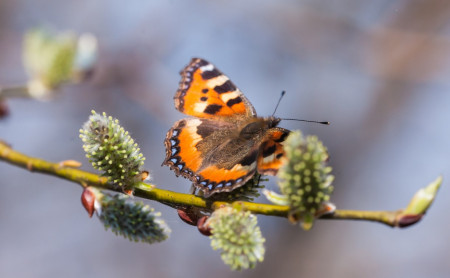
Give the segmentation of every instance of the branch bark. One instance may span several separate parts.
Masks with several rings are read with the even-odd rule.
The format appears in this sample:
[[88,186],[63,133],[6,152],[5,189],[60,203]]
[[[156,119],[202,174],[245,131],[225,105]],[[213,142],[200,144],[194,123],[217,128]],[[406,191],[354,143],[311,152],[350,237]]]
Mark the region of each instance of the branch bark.
[[[96,174],[69,167],[64,162],[57,163],[51,162],[38,158],[31,157],[14,150],[10,146],[4,142],[0,140],[0,159],[6,162],[28,170],[32,172],[37,172],[56,176],[77,183],[83,187],[93,186],[121,193],[121,189],[114,186],[108,182],[106,177],[102,177]],[[153,200],[172,207],[187,207],[192,206],[208,210],[212,210],[226,204],[230,204],[230,202],[217,201],[213,202],[208,200],[194,195],[175,192],[158,188],[154,185],[141,182],[135,189],[135,195],[146,199]],[[371,221],[381,223],[393,227],[405,227],[418,222],[424,213],[414,214],[404,214],[403,210],[391,211],[371,211],[341,210],[337,209],[334,213],[321,216],[320,219],[353,220]],[[290,207],[270,204],[246,202],[239,201],[239,205],[252,213],[272,216],[287,217]]]

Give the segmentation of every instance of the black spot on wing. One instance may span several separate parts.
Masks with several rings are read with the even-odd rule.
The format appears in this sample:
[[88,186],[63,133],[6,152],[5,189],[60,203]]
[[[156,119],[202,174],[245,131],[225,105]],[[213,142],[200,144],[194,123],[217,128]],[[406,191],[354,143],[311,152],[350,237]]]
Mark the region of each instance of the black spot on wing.
[[203,139],[207,137],[214,132],[214,128],[211,127],[211,125],[208,125],[204,123],[203,123],[198,126],[197,127],[197,134],[201,136]]
[[205,101],[209,98],[205,97],[201,97],[200,99],[201,101]]
[[267,148],[264,148],[262,153],[263,157],[267,157],[273,154],[276,150],[276,146],[274,143],[273,145]]
[[213,104],[211,104],[206,107],[206,109],[202,112],[213,115],[217,113],[219,111],[220,111],[223,106],[221,105]]
[[202,93],[206,94],[209,90],[210,89],[205,88],[203,90],[202,88]]
[[280,153],[276,155],[276,159],[280,159],[283,155],[284,154]]
[[239,163],[244,166],[248,166],[252,164],[252,163],[256,161],[257,155],[258,154],[256,150],[252,151],[242,159]]
[[235,104],[241,103],[242,102],[242,98],[239,96],[233,99],[228,100],[226,104],[228,107],[232,107]]
[[286,132],[284,133],[280,136],[280,138],[274,140],[274,141],[279,143],[280,142],[286,141],[285,140],[288,135],[288,132]]
[[222,75],[222,73],[218,70],[214,68],[214,69],[210,71],[206,71],[202,73],[201,74],[201,75],[204,80],[208,80],[216,77]]
[[211,64],[205,60],[198,58],[196,60],[196,64],[197,68],[200,67],[205,66],[209,64]]
[[226,81],[226,82],[221,85],[215,86],[214,89],[219,94],[233,91],[237,89],[235,85],[229,80]]

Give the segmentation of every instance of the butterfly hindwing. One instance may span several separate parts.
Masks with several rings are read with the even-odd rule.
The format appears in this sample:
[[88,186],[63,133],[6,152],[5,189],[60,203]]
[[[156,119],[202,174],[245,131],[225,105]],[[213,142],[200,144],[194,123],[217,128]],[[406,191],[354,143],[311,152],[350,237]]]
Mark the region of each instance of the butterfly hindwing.
[[287,137],[290,131],[282,128],[277,127],[268,130],[268,135],[267,136],[269,139],[263,142],[261,146],[258,158],[258,162],[257,169],[259,174],[266,175],[276,175],[281,165],[284,154],[283,143]]
[[[166,158],[162,165],[168,165],[177,175],[181,175],[192,181],[195,186],[203,191],[206,197],[217,192],[228,192],[242,185],[255,174],[257,166],[258,148],[249,142],[237,139],[222,140],[231,136],[235,129],[234,125],[227,122],[204,119],[189,118],[178,121],[168,132],[165,140],[166,152]],[[242,156],[239,150],[242,150]]]
[[202,160],[201,153],[196,151],[195,145],[202,140],[202,137],[196,133],[197,126],[200,125],[200,119],[183,119],[176,122],[172,128],[168,132],[165,139],[166,155],[163,165],[167,165],[174,171],[177,176],[181,175],[189,179],[200,166]]
[[200,58],[193,58],[189,64],[180,72],[182,78],[180,82],[179,88],[174,98],[176,109],[185,114],[203,118],[224,117],[238,115],[244,115],[249,117],[256,116],[256,112],[251,104],[237,87],[231,82],[229,78],[220,71],[212,64]]

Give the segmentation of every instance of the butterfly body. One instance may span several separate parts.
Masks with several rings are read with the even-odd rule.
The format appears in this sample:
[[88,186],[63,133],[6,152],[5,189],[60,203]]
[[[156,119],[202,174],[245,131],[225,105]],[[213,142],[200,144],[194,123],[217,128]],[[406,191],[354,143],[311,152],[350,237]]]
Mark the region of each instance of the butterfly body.
[[204,60],[195,57],[188,66],[181,72],[182,78],[179,89],[174,98],[176,107],[179,111],[195,117],[178,120],[167,134],[165,142],[166,150],[166,158],[162,165],[168,165],[175,173],[191,180],[195,186],[203,191],[206,197],[218,192],[228,192],[243,185],[257,172],[275,175],[280,165],[280,160],[284,154],[281,144],[290,131],[277,127],[281,119],[274,117],[257,117],[255,110],[250,103],[231,81],[211,64]]

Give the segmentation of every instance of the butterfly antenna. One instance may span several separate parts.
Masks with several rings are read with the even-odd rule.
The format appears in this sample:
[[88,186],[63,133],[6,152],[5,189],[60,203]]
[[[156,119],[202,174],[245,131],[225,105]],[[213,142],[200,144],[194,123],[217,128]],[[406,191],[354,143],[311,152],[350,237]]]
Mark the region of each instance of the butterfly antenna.
[[[290,120],[297,121],[308,122],[321,124],[326,125],[330,125],[330,122],[326,121],[319,121],[307,120],[299,119],[285,118],[281,118],[281,120]],[[281,101],[281,100],[284,96],[286,92],[284,89],[281,93],[280,97],[278,101],[274,111],[272,115],[272,117],[273,117]]]
[[285,94],[285,93],[284,89],[281,93],[280,97],[273,113],[272,115],[273,117],[279,105],[281,100]]
[[321,124],[326,125],[330,125],[330,122],[326,121],[317,121],[309,120],[297,119],[285,118],[281,118],[281,120],[288,120],[297,121],[308,122]]

